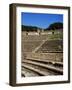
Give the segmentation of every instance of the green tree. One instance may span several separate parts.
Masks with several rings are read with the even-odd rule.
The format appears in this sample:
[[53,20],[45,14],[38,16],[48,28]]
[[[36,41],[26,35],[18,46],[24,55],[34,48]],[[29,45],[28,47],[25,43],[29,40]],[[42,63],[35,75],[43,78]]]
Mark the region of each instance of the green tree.
[[55,23],[49,24],[51,25],[47,28],[51,30],[62,29],[63,27],[63,23],[57,22]]

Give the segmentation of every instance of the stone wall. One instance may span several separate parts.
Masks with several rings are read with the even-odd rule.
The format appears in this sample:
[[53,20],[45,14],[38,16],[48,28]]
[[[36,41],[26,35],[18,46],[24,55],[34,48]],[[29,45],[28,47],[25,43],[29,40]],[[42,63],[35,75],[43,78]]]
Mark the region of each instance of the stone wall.
[[63,53],[25,53],[26,57],[26,59],[34,59],[47,60],[55,61],[59,62],[63,62]]

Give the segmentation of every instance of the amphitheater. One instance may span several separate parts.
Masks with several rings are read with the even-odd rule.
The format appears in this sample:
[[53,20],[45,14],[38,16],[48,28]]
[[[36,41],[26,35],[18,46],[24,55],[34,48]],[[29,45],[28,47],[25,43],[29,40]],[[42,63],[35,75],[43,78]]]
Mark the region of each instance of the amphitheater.
[[48,33],[46,32],[47,33],[38,34],[33,32],[33,33],[31,32],[26,35],[26,32],[22,31],[22,41],[21,39],[22,47],[21,51],[22,53],[22,58],[20,59],[22,59],[21,63],[22,61],[21,66],[21,73],[22,77],[26,77],[41,76],[56,75],[63,75],[63,40],[60,34],[57,33],[53,35],[49,32]]

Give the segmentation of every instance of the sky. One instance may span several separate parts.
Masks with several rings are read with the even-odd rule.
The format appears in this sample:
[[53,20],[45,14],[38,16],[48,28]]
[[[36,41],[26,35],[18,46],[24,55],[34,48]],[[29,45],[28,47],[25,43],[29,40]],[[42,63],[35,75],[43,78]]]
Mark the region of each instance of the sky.
[[61,14],[50,14],[36,13],[28,13],[22,12],[21,15],[21,25],[32,26],[37,26],[37,27],[45,29],[45,28],[49,27],[50,24],[57,22],[62,22],[63,24],[63,15]]

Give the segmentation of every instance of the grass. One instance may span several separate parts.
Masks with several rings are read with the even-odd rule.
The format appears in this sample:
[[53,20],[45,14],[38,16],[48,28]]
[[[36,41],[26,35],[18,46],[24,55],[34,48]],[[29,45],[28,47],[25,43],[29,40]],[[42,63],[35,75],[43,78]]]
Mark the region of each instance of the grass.
[[63,39],[63,34],[61,33],[59,34],[53,34],[48,37],[49,39],[54,40]]

